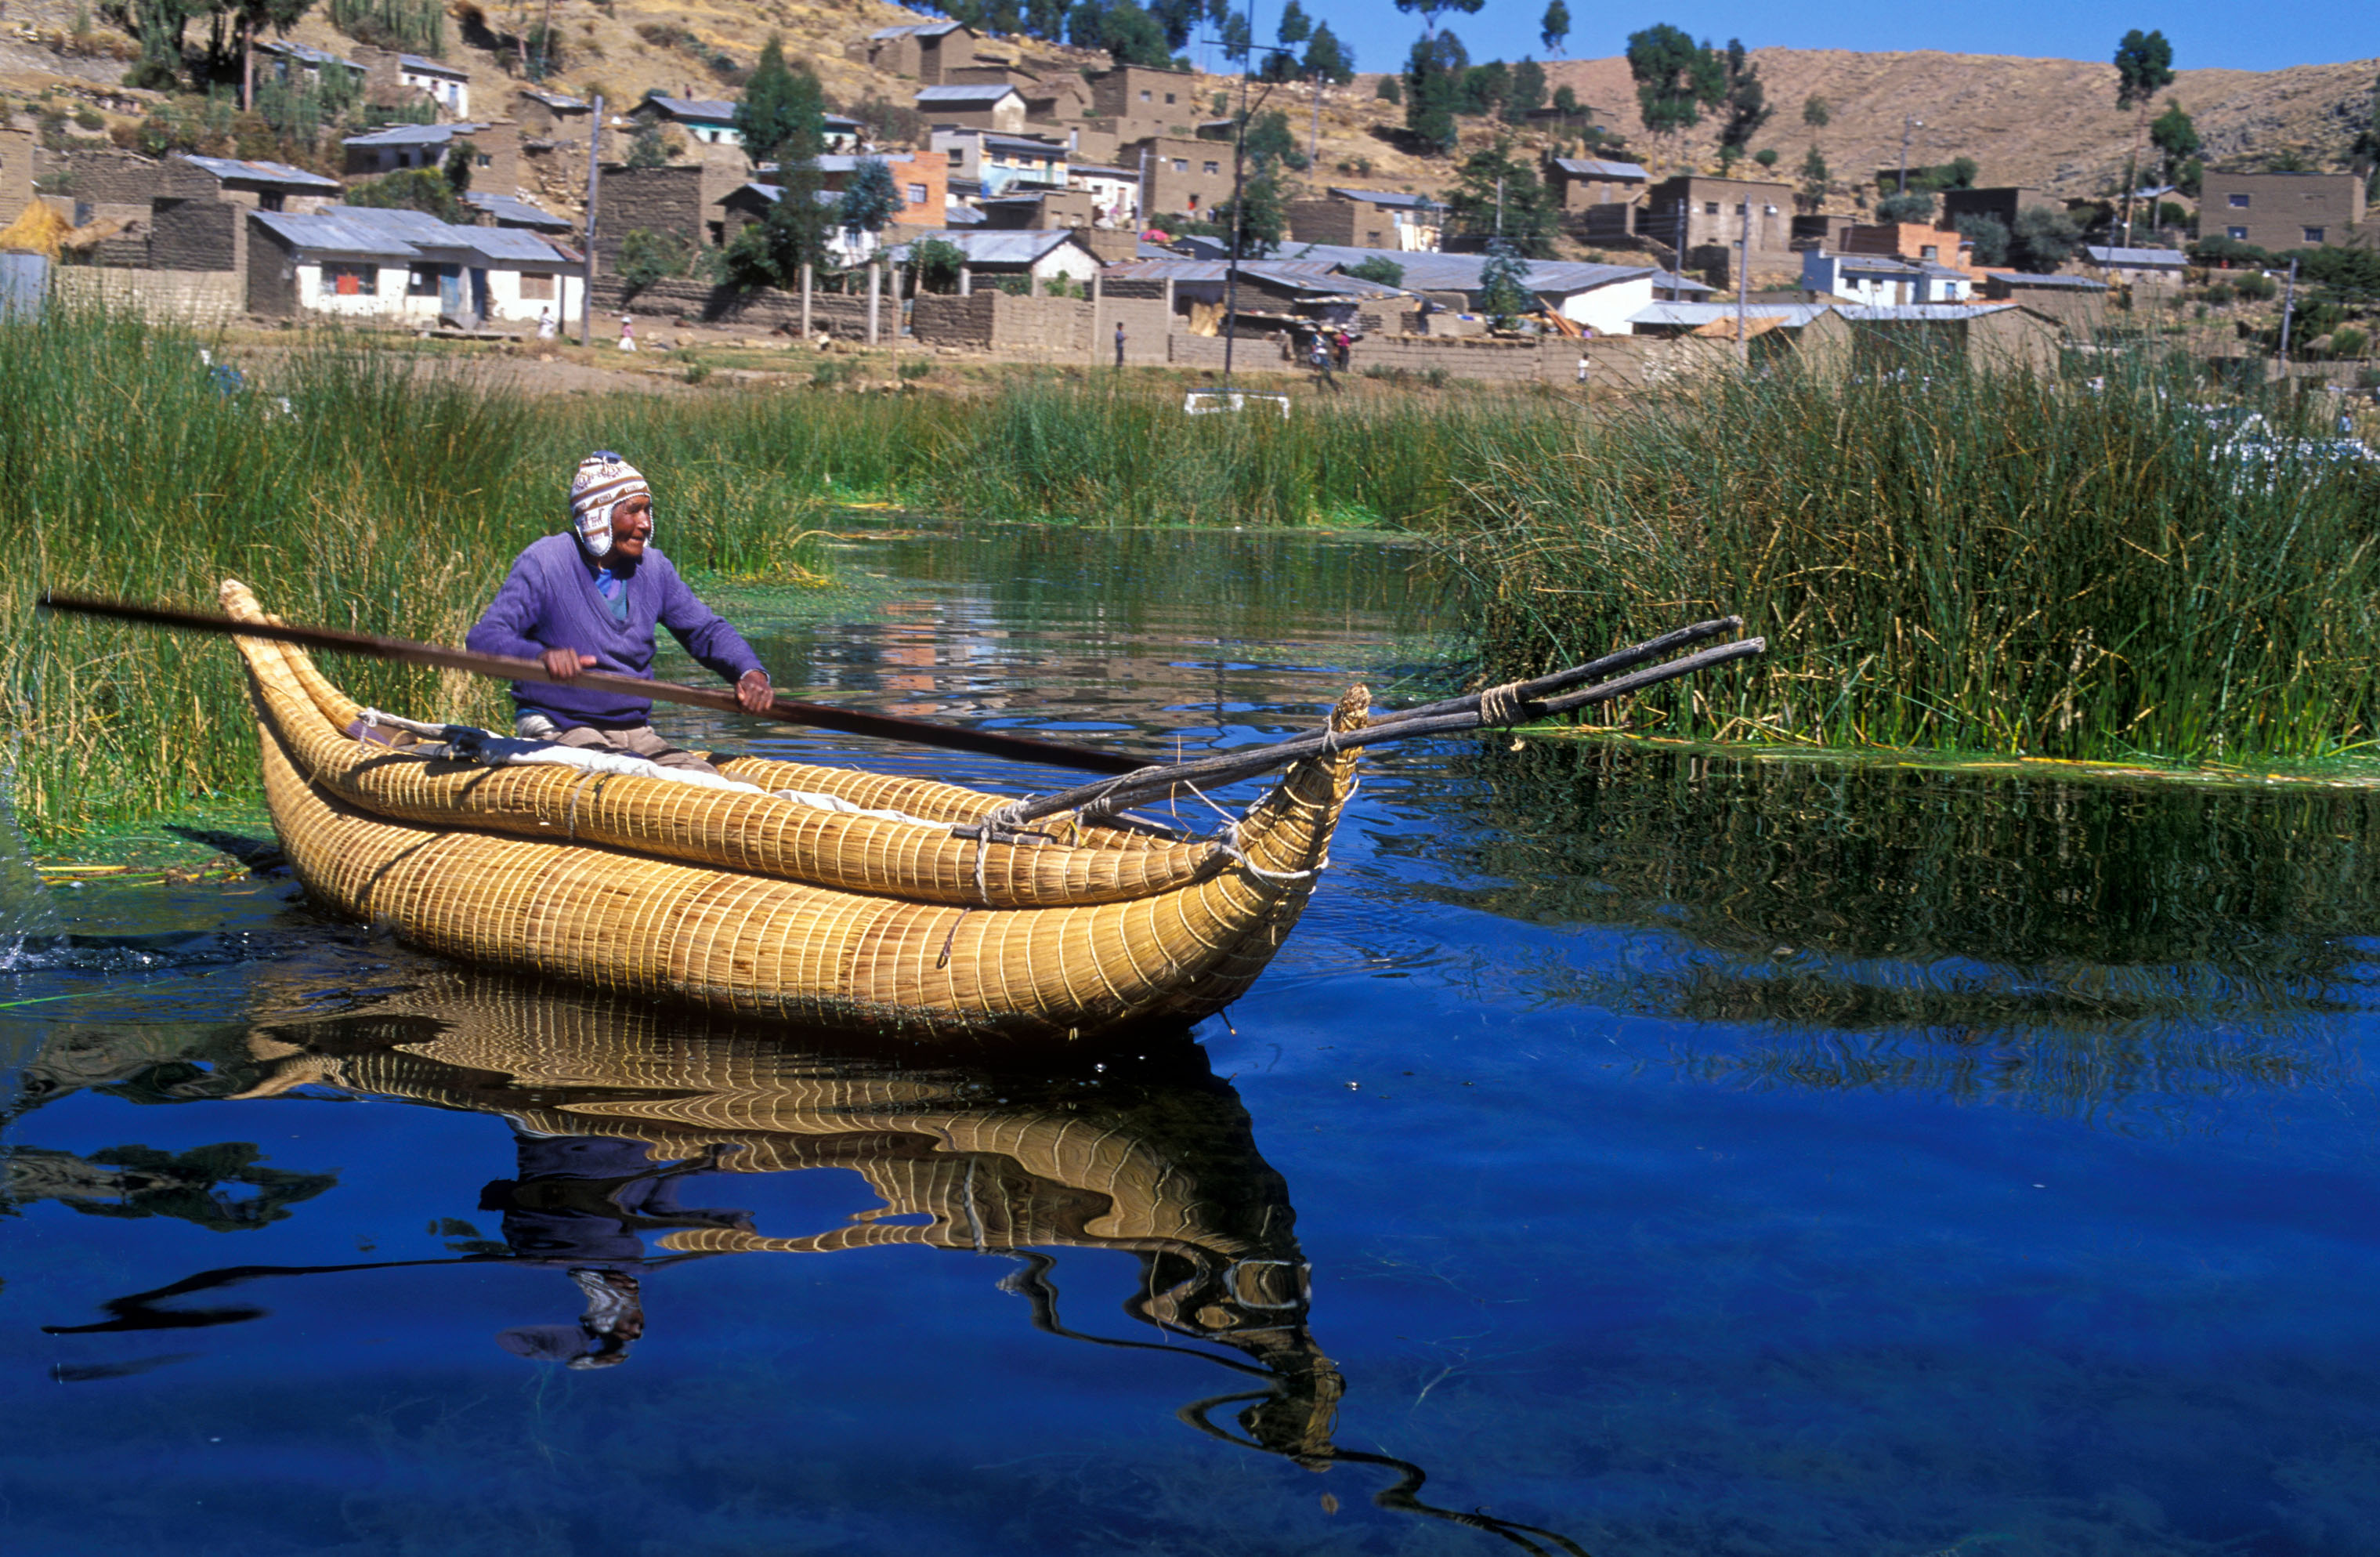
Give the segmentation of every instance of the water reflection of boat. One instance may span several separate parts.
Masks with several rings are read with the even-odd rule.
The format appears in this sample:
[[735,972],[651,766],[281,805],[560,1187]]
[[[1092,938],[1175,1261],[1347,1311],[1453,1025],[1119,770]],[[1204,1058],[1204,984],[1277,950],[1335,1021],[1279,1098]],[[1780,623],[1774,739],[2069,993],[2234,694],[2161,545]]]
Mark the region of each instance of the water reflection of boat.
[[[586,1370],[626,1363],[644,1330],[643,1284],[662,1271],[726,1254],[823,1255],[906,1245],[1014,1259],[1002,1288],[1025,1299],[1037,1328],[1084,1342],[1199,1358],[1245,1381],[1180,1413],[1200,1430],[1320,1470],[1339,1463],[1383,1467],[1396,1478],[1376,1502],[1490,1532],[1532,1551],[1578,1551],[1561,1536],[1421,1502],[1422,1470],[1406,1461],[1339,1447],[1332,1436],[1344,1381],[1309,1331],[1310,1281],[1284,1179],[1257,1153],[1246,1109],[1179,1034],[1064,1071],[941,1063],[898,1066],[702,1014],[660,1014],[631,1001],[559,997],[539,988],[458,971],[335,1015],[299,1014],[260,1021],[233,1040],[220,1031],[187,1035],[204,1065],[149,1042],[83,1033],[27,1069],[30,1103],[100,1080],[160,1101],[346,1096],[418,1103],[502,1118],[513,1133],[512,1173],[487,1185],[478,1209],[499,1213],[501,1238],[462,1238],[450,1259],[314,1267],[232,1266],[107,1303],[108,1319],[55,1333],[192,1328],[262,1318],[257,1305],[193,1309],[183,1300],[273,1278],[407,1266],[508,1262],[552,1269],[581,1311],[575,1321],[516,1324],[495,1339],[515,1356]],[[733,1200],[736,1176],[812,1168],[856,1171],[882,1203],[824,1230],[766,1230],[743,1210],[689,1205],[691,1198]],[[1130,1253],[1140,1272],[1123,1310],[1157,1338],[1089,1334],[1062,1314],[1055,1268],[1075,1249]]]
[[[488,768],[412,755],[355,738],[364,710],[322,676],[300,650],[241,638],[258,710],[267,804],[298,875],[318,899],[435,952],[614,991],[666,995],[761,1017],[943,1034],[990,1032],[1065,1040],[1148,1019],[1196,1019],[1232,1003],[1257,979],[1305,907],[1354,782],[1354,754],[1332,753],[1299,761],[1220,839],[1182,842],[1118,825],[1052,820],[1017,843],[954,837],[953,825],[979,823],[1007,798],[921,781],[744,758],[724,765],[740,790],[543,765]],[[224,600],[235,618],[261,618],[246,587],[227,582]],[[1365,724],[1360,687],[1333,714],[1334,730]]]

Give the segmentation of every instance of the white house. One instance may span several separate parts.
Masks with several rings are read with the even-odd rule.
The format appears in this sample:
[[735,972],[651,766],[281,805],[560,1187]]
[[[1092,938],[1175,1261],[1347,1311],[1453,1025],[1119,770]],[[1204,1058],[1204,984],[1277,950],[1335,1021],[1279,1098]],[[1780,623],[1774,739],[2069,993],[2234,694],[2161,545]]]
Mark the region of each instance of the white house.
[[1087,285],[1103,267],[1073,229],[1016,229],[948,228],[921,234],[908,228],[909,237],[888,251],[895,262],[905,262],[914,243],[935,237],[961,249],[973,279],[978,282],[1013,275],[1028,278],[1036,294],[1043,290],[1044,283],[1060,277]]
[[1131,228],[1138,225],[1140,206],[1140,178],[1136,170],[1094,164],[1073,163],[1068,165],[1069,183],[1091,194],[1097,214],[1095,225],[1102,227]]
[[337,206],[313,214],[251,212],[247,303],[250,313],[293,318],[306,314],[431,327],[447,319],[462,324],[534,324],[546,310],[559,322],[577,316],[582,294],[583,262],[576,252],[523,228],[452,226],[422,212]]
[[1973,278],[1966,273],[1928,261],[1882,255],[1832,254],[1818,250],[1804,251],[1802,283],[1804,290],[1865,306],[1892,307],[1930,303],[1964,302],[1973,296]]
[[438,61],[401,53],[396,59],[396,74],[400,84],[419,89],[436,102],[443,114],[455,120],[468,116],[468,72]]
[[2130,247],[2087,246],[2082,249],[2087,266],[2111,281],[2150,285],[2180,286],[2188,258],[2180,250]]

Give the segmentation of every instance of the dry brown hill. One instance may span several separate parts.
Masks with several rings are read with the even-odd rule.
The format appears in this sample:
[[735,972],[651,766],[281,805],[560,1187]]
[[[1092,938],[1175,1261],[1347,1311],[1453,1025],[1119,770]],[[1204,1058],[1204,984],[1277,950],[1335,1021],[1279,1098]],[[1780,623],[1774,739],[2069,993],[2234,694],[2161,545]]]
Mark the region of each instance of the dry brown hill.
[[[1815,135],[1839,181],[1850,182],[1898,163],[1905,115],[1925,122],[1910,131],[1910,160],[1918,165],[1969,155],[1980,164],[1982,183],[2035,186],[2074,199],[2119,190],[2134,118],[2115,107],[2116,72],[2106,63],[1924,52],[1869,54],[1830,50],[1762,49],[1752,51],[1777,115],[1754,144],[1777,147],[1783,176],[1798,165]],[[2211,164],[2264,159],[2293,150],[2325,166],[2338,163],[2367,116],[2379,59],[2261,72],[2211,68],[2180,71],[2168,95],[2193,116]],[[1644,135],[1624,59],[1560,62],[1548,67],[1552,83],[1566,84],[1662,171],[1715,158],[1717,142],[1707,124],[1672,148]],[[1830,103],[1830,127],[1815,132],[1802,125],[1802,104],[1814,93]]]

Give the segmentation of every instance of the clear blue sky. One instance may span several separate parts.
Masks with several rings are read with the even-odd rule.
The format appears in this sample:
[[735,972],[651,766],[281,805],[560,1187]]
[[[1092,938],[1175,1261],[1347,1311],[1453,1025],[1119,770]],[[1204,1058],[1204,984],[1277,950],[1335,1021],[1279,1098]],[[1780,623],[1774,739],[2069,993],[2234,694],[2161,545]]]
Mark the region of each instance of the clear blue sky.
[[[1755,5],[1743,0],[1707,0],[1683,5],[1655,2],[1620,10],[1590,0],[1569,0],[1573,27],[1564,53],[1572,58],[1621,55],[1628,33],[1664,21],[1720,43],[1738,36],[1748,45],[1884,51],[1937,49],[1953,52],[2106,60],[2130,28],[2161,30],[2174,45],[2177,68],[2213,67],[2255,69],[2380,57],[2380,6],[2372,0],[2204,0],[2108,8],[2014,5],[1924,6],[1899,0],[1841,0],[1821,6]],[[1397,69],[1420,29],[1420,18],[1398,12],[1390,0],[1302,0],[1354,50],[1360,70]],[[1546,0],[1489,0],[1476,15],[1448,14],[1440,21],[1460,35],[1475,60],[1545,54],[1537,35]],[[1256,0],[1257,37],[1271,43],[1283,0]]]

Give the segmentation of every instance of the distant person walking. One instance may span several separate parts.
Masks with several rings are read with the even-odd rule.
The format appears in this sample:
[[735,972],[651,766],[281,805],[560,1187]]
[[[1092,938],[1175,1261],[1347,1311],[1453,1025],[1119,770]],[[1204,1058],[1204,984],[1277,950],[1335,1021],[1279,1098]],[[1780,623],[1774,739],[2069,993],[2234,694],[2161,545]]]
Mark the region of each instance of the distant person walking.
[[1348,371],[1353,340],[1343,327],[1336,333],[1333,342],[1338,371],[1343,372]]
[[1319,378],[1320,383],[1336,394],[1340,389],[1332,370],[1330,352],[1325,337],[1318,330],[1312,337],[1310,351],[1310,362]]
[[541,309],[537,330],[537,337],[541,341],[549,341],[556,338],[558,328],[557,323],[552,315],[552,309]]
[[621,332],[618,344],[618,349],[624,352],[634,352],[638,349],[635,339],[633,317],[625,313],[620,317]]
[[1120,321],[1116,324],[1114,335],[1114,366],[1120,370],[1124,364],[1126,339],[1125,325]]

